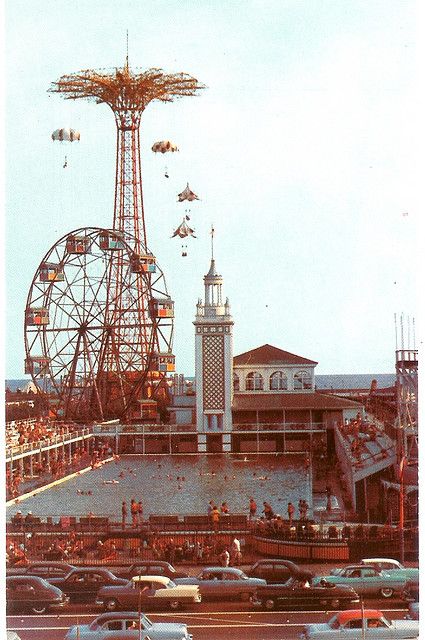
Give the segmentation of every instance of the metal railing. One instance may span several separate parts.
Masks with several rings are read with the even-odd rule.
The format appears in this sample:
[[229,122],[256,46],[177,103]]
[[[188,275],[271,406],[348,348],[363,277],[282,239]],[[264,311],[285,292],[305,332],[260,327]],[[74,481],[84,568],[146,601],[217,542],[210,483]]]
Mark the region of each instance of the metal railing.
[[68,444],[73,441],[84,438],[89,437],[93,435],[92,429],[85,427],[71,431],[66,431],[65,433],[53,435],[34,442],[27,442],[21,445],[6,445],[6,461],[13,458],[20,457],[25,454],[36,453],[40,452],[52,447],[56,447]]

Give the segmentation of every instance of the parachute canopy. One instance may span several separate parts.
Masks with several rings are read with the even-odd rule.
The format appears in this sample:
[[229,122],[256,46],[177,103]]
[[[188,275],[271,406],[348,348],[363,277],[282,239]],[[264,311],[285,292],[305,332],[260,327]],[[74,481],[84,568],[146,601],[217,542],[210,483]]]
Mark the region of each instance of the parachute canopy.
[[182,222],[174,232],[172,237],[174,237],[178,236],[182,238],[189,236],[196,238],[194,234],[194,230],[189,227],[186,221],[186,217],[184,217]]
[[156,153],[158,153],[158,152],[163,154],[167,152],[174,152],[179,151],[179,150],[176,144],[169,140],[164,140],[166,141],[159,141],[154,143],[152,147],[152,151]]
[[53,141],[69,141],[71,142],[80,140],[80,132],[70,128],[61,128],[54,131],[51,136]]
[[199,200],[199,197],[192,191],[191,190],[188,182],[187,185],[185,189],[179,194],[178,195],[178,201],[181,202],[186,200],[191,201],[196,200],[194,199]]

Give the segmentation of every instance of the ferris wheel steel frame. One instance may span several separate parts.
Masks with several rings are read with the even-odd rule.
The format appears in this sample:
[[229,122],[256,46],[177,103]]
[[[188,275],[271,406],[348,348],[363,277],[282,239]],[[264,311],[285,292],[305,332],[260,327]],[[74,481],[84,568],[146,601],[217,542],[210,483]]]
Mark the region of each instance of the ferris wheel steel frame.
[[[28,370],[38,388],[48,394],[54,393],[57,397],[60,414],[76,420],[87,419],[103,419],[128,415],[147,386],[160,377],[153,366],[154,353],[169,352],[173,336],[173,317],[158,317],[148,308],[144,314],[142,332],[140,325],[140,300],[151,296],[153,300],[170,301],[162,272],[155,262],[155,272],[134,271],[136,254],[128,243],[112,230],[92,227],[79,229],[63,236],[45,255],[34,276],[27,299],[25,323],[25,347]],[[76,237],[85,250],[78,254],[68,250]],[[111,250],[103,245],[105,238],[117,240],[120,248]],[[116,300],[117,291],[121,297],[125,294],[126,306],[121,306],[118,314]],[[154,256],[141,247],[145,256],[154,261]],[[119,274],[120,286],[115,286],[114,274]],[[118,254],[120,269],[114,267]]]

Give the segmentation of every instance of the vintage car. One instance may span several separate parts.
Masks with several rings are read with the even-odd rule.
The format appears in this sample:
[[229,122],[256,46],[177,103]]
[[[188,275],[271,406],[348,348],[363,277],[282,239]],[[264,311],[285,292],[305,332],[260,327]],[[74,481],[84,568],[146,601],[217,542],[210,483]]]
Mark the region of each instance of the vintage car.
[[11,576],[6,578],[6,604],[8,613],[14,610],[27,611],[31,611],[32,613],[41,614],[52,608],[62,607],[70,601],[60,589],[51,585],[42,578],[35,576]]
[[367,565],[394,576],[404,578],[411,584],[419,584],[419,568],[415,567],[405,567],[398,561],[394,559],[384,558],[366,558],[361,560],[361,564]]
[[102,587],[98,593],[95,604],[104,607],[108,612],[119,609],[132,610],[138,610],[139,605],[144,610],[150,610],[154,608],[166,608],[174,610],[179,608],[186,604],[192,604],[201,602],[201,596],[197,585],[176,585],[171,579],[164,576],[135,576],[123,586],[116,585]]
[[312,580],[314,576],[313,572],[302,568],[290,560],[276,559],[263,559],[258,561],[248,569],[245,572],[248,577],[252,577],[264,579],[269,583],[283,583],[293,576]]
[[154,560],[148,560],[146,561],[140,561],[130,566],[123,569],[113,571],[116,576],[120,578],[130,579],[135,576],[144,576],[148,575],[153,576],[164,576],[172,579],[173,580],[177,578],[188,577],[188,573],[177,571],[169,562]]
[[64,640],[173,640],[192,640],[192,635],[188,633],[187,624],[175,623],[152,622],[143,614],[139,614],[135,612],[122,612],[120,613],[106,613],[102,614],[89,624],[81,625],[76,625],[70,628],[66,634]]
[[325,581],[314,586],[302,579],[292,577],[283,584],[270,584],[258,587],[253,598],[253,605],[264,609],[271,610],[281,608],[307,608],[312,607],[316,608],[333,609],[335,610],[358,604],[360,600],[358,595],[351,587],[334,585]]
[[415,639],[419,638],[419,623],[411,620],[387,620],[381,611],[372,609],[357,609],[344,611],[336,614],[326,623],[318,623],[305,625],[304,629],[300,636],[300,640],[336,640],[342,638],[346,640],[387,640],[391,639],[396,640]]
[[226,567],[205,567],[197,577],[192,577],[176,579],[176,584],[189,584],[198,585],[201,595],[203,599],[232,599],[249,600],[255,593],[256,588],[267,584],[265,580],[256,578],[250,578],[241,569]]
[[[360,596],[368,597],[377,596],[385,598],[389,598],[395,595],[401,596],[404,592],[406,585],[406,579],[391,575],[387,573],[366,565],[359,564],[344,567],[334,574],[333,572],[328,576],[322,576],[325,580],[334,584],[351,586]],[[321,578],[317,577],[313,579],[313,584],[318,584]]]
[[70,571],[66,576],[58,578],[48,578],[48,582],[60,588],[69,597],[71,602],[84,602],[93,603],[100,588],[107,585],[113,585],[115,586],[127,584],[127,580],[117,577],[107,569],[103,567],[85,567],[83,568],[76,568]]
[[409,612],[407,616],[407,619],[415,620],[419,620],[419,603],[420,602],[417,601],[409,603],[409,608],[408,606]]
[[31,563],[25,566],[17,567],[7,568],[6,573],[7,576],[22,575],[35,575],[47,579],[55,577],[62,577],[68,574],[71,570],[76,568],[76,567],[65,562],[55,561],[41,561]]

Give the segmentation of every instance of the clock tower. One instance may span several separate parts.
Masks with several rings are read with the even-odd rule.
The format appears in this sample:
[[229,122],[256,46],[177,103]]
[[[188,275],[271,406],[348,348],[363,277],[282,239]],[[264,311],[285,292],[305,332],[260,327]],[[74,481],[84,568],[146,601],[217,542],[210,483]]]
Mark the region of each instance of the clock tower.
[[214,229],[212,229],[212,255],[209,271],[204,277],[204,301],[198,300],[195,322],[195,367],[196,389],[196,418],[198,437],[198,452],[218,453],[231,451],[232,412],[231,410],[233,392],[232,375],[233,358],[232,331],[233,324],[228,298],[223,305],[222,296],[223,277],[217,273],[214,257],[213,246]]

